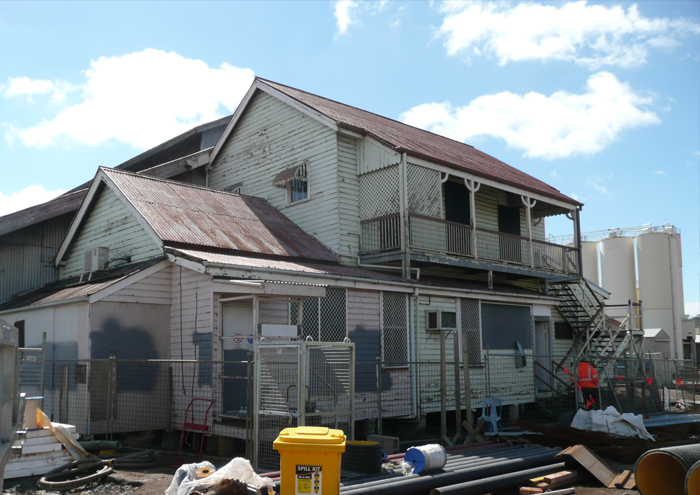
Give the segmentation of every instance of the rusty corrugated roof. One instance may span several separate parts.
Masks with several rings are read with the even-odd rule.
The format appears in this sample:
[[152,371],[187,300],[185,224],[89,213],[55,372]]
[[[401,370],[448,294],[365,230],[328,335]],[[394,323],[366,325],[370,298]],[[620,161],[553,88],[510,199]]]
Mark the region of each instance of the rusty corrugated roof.
[[400,277],[355,267],[336,264],[325,264],[297,261],[283,261],[215,253],[183,249],[177,249],[177,253],[181,253],[187,257],[204,262],[217,263],[245,268],[247,267],[298,272],[301,275],[334,275],[358,278],[372,279],[381,281],[410,283],[411,282]]
[[327,261],[337,261],[336,256],[320,242],[308,234],[262,198],[240,195],[168,180],[152,178],[127,172],[103,168],[105,174],[151,227],[165,245],[200,248],[204,250],[212,248],[250,253]]
[[78,299],[90,296],[130,276],[164,260],[164,255],[144,261],[122,265],[94,274],[94,280],[87,282],[81,282],[81,277],[76,276],[50,283],[45,286],[4,302],[0,306],[0,310],[37,306]]
[[255,79],[291,97],[305,105],[335,121],[340,127],[346,127],[356,132],[366,133],[397,151],[402,152],[489,179],[533,192],[574,205],[583,204],[563,194],[555,188],[469,145],[351,106],[310,93],[261,78]]

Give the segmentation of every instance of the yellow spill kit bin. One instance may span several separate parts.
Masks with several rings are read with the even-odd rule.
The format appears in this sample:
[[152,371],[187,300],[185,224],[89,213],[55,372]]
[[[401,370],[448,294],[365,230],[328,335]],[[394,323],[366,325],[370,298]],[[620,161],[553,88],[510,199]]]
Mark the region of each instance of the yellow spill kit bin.
[[279,451],[281,459],[281,495],[339,495],[341,455],[345,450],[346,437],[343,431],[321,427],[299,427],[297,428],[287,428],[281,431],[278,437],[273,444],[273,448]]

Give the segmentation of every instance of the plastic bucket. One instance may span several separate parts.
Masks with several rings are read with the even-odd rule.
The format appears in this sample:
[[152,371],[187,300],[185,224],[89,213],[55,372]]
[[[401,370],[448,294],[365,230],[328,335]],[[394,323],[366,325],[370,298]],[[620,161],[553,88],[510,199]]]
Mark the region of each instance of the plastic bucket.
[[446,463],[446,451],[440,444],[430,444],[419,447],[412,447],[407,450],[404,461],[414,465],[414,473],[418,473],[442,469]]

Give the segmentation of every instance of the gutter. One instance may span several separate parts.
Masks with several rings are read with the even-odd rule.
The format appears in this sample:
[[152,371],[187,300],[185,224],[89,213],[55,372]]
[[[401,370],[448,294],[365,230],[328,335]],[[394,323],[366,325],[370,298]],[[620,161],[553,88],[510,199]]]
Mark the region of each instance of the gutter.
[[[560,299],[549,296],[533,294],[534,295],[525,295],[506,293],[492,293],[484,291],[472,289],[462,289],[450,287],[430,286],[412,283],[393,281],[387,281],[340,275],[320,274],[307,274],[291,270],[233,265],[222,263],[205,261],[200,259],[190,260],[199,263],[206,267],[242,270],[251,271],[270,274],[279,273],[291,275],[299,277],[313,277],[339,281],[344,280],[379,285],[381,284],[398,286],[414,290],[421,289],[428,292],[431,291],[443,293],[473,294],[482,295],[489,297],[521,297],[526,299],[547,301],[558,304]],[[182,257],[188,259],[184,254],[180,253]]]

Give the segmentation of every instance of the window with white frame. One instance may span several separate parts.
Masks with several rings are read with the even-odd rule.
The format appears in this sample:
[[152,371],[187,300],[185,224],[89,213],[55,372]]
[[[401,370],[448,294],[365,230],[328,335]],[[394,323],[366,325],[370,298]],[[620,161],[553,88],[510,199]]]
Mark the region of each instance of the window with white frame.
[[307,173],[307,163],[305,162],[297,168],[293,179],[289,180],[287,183],[287,202],[290,204],[308,199],[309,197],[309,187]]
[[382,347],[382,360],[387,366],[398,365],[405,365],[408,361],[408,302],[407,295],[403,293],[383,291],[382,294],[382,325],[381,329]]
[[308,199],[308,179],[296,178],[298,179],[292,179],[288,184],[288,203],[292,203]]
[[[302,338],[306,339],[309,335],[314,341],[331,342],[342,342],[347,336],[347,298],[346,289],[340,288],[328,288],[324,298],[313,298],[305,299],[303,303],[302,328]],[[290,324],[297,324],[298,303],[290,303]]]
[[482,364],[482,339],[481,330],[480,301],[476,299],[461,298],[460,303],[460,310],[461,328],[464,341],[467,345],[469,364],[471,366],[478,366]]

